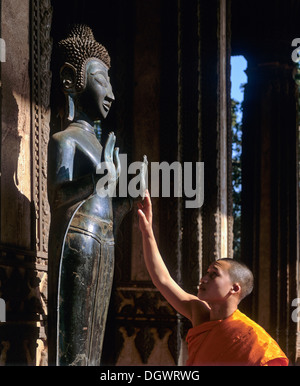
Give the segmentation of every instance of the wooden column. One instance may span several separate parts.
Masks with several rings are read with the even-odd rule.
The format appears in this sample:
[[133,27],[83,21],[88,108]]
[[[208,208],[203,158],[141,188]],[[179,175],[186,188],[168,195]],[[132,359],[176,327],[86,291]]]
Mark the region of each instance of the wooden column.
[[297,325],[291,319],[291,302],[297,295],[297,267],[299,263],[298,247],[297,156],[298,149],[296,95],[296,87],[293,77],[293,63],[278,61],[269,62],[251,59],[247,70],[248,82],[245,93],[243,132],[243,152],[242,159],[243,181],[242,206],[242,256],[253,269],[256,281],[252,301],[252,316],[275,338],[291,360],[295,359],[295,349]]
[[203,242],[203,264],[205,269],[212,260],[223,257],[233,257],[232,244],[232,192],[231,169],[231,126],[230,103],[230,15],[230,1],[211,1],[209,5],[204,1],[200,1],[200,28],[201,38],[200,47],[201,57],[200,61],[201,65],[201,137],[202,159],[205,165],[205,196],[202,210],[203,232],[202,236]]

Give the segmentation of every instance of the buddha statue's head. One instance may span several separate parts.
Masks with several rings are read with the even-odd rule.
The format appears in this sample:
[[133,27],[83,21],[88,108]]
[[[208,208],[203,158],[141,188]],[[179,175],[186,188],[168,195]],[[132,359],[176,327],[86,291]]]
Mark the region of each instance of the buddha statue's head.
[[62,54],[64,63],[60,71],[60,77],[63,90],[68,100],[68,120],[72,121],[75,116],[86,116],[90,121],[95,121],[106,117],[110,109],[114,97],[108,73],[110,66],[110,57],[105,47],[95,40],[92,30],[87,25],[75,25],[72,29],[67,38],[59,42],[59,47]]

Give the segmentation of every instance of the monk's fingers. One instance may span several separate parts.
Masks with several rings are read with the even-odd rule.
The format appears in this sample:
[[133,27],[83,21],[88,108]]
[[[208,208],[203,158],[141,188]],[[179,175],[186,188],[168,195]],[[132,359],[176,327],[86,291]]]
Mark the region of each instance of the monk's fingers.
[[141,196],[142,200],[144,200],[148,183],[148,164],[147,157],[145,154],[143,157],[143,162],[141,162],[140,171],[140,186]]
[[145,192],[145,196],[143,201],[143,205],[146,210],[152,210],[152,203],[148,189],[146,189]]
[[147,219],[151,224],[152,221],[152,205],[151,200],[149,195],[146,195],[143,201],[143,211]]
[[142,232],[146,230],[147,226],[149,226],[149,222],[144,212],[142,211],[144,210],[139,209],[138,212],[139,221],[139,225],[140,229]]

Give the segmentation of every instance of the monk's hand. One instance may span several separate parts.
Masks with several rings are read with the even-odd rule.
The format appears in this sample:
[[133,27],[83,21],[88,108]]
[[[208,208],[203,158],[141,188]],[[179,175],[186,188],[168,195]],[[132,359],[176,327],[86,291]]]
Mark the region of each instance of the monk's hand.
[[152,231],[152,216],[153,218],[152,209],[152,205],[150,195],[148,190],[146,188],[145,192],[145,196],[143,202],[139,202],[137,203],[138,209],[139,223],[139,227],[142,233],[145,234],[150,234]]
[[138,161],[134,163],[138,165],[137,169],[138,167],[139,174],[133,179],[138,178],[139,180],[139,188],[135,185],[136,186],[132,189],[134,190],[129,189],[129,194],[134,203],[139,202],[140,202],[144,200],[146,194],[148,183],[148,162],[147,157],[145,154],[143,157],[143,161]]

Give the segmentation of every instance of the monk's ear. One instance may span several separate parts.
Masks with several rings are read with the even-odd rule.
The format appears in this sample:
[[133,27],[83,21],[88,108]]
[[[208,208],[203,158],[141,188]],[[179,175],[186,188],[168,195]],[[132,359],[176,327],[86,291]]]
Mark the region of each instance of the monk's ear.
[[240,293],[241,291],[241,287],[239,283],[234,283],[232,286],[232,293]]

